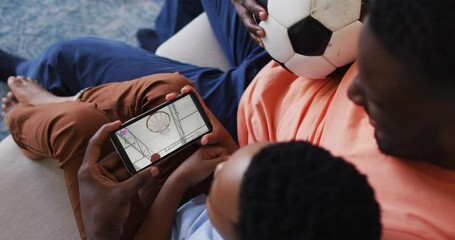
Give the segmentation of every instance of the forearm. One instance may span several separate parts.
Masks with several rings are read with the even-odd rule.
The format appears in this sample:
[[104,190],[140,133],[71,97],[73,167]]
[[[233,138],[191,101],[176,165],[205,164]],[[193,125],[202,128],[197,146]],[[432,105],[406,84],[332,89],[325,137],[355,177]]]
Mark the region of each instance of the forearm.
[[159,240],[161,239],[166,240],[170,239],[171,230],[175,216],[183,195],[187,189],[187,185],[172,174],[164,184],[153,204],[149,210],[137,233],[136,234],[135,239],[153,239]]

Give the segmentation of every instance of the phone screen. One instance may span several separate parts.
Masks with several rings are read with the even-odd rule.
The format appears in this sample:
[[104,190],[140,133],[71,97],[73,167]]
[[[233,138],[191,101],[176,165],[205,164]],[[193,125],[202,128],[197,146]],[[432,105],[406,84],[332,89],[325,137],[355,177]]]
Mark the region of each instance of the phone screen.
[[129,171],[133,174],[147,167],[152,164],[152,155],[154,162],[161,159],[193,142],[203,135],[211,131],[212,127],[196,96],[192,93],[181,95],[174,100],[165,103],[125,123],[110,136],[117,150],[120,154]]

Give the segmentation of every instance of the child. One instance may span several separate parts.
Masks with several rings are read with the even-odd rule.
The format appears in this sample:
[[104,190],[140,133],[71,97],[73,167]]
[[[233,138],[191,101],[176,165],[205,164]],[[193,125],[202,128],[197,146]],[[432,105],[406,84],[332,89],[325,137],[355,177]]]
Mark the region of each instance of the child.
[[381,230],[379,206],[374,198],[374,194],[365,177],[356,170],[354,166],[340,158],[334,157],[325,150],[305,142],[290,142],[273,144],[263,143],[249,145],[240,149],[225,161],[220,161],[215,171],[213,184],[208,197],[200,195],[190,200],[177,210],[182,195],[188,186],[195,183],[210,173],[210,168],[205,167],[211,160],[202,160],[197,152],[183,163],[166,181],[151,208],[136,237],[152,239],[168,239],[172,233],[172,239],[293,239],[379,239]]

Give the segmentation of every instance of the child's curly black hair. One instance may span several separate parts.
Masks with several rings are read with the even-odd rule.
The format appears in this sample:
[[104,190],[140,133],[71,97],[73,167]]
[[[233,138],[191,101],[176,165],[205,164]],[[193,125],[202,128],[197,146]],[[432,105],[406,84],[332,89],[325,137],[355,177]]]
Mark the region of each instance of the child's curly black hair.
[[250,165],[245,174],[240,191],[239,204],[239,215],[238,231],[240,239],[249,240],[284,239],[288,240],[297,239],[339,239],[362,240],[379,239],[381,230],[379,206],[375,199],[373,190],[369,185],[365,176],[359,173],[354,166],[340,158],[332,156],[328,151],[305,142],[289,142],[274,144],[266,147],[254,156]]

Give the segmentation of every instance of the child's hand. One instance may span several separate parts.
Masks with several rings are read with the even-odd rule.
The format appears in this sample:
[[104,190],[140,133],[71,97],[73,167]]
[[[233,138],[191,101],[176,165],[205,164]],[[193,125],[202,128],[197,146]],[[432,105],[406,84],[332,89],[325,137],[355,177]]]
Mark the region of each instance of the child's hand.
[[[187,85],[181,89],[181,93],[194,92],[197,96],[213,127],[213,129],[211,133],[206,134],[202,137],[200,141],[201,145],[207,145],[218,144],[228,149],[229,155],[236,151],[238,147],[236,143],[232,137],[224,127],[207,107],[198,92],[192,87]],[[175,98],[179,93],[171,93],[166,96],[166,100],[169,101]]]
[[203,180],[213,173],[217,165],[221,162],[225,161],[228,156],[228,152],[226,148],[219,146],[210,145],[212,146],[202,146],[195,152],[174,171],[171,176],[173,180],[185,185],[187,188],[195,185]]

